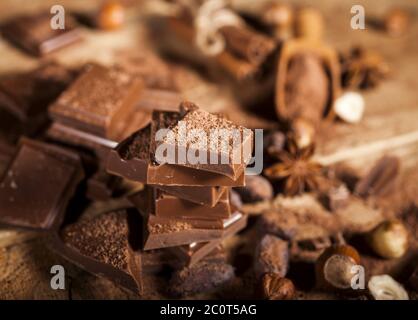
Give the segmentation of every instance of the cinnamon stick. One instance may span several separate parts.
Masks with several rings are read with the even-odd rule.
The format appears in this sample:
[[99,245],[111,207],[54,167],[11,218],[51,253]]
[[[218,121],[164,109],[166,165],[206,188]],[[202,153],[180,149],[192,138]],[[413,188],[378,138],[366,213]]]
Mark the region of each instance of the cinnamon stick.
[[[253,76],[258,72],[259,68],[257,66],[237,57],[233,54],[227,49],[222,52],[221,53],[210,58],[223,70],[233,77],[235,80],[241,81],[249,78]],[[194,43],[195,33],[193,27],[181,20],[177,18],[169,17],[168,22],[169,29],[175,33],[175,35],[187,43]]]

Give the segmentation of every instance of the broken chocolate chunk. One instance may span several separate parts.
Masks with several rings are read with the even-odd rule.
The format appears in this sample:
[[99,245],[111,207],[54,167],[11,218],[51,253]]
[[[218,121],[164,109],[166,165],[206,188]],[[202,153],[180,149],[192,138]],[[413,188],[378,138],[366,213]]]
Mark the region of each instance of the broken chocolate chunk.
[[62,223],[63,217],[67,204],[75,192],[77,186],[84,176],[81,160],[78,154],[66,149],[49,144],[22,138],[15,154],[1,180],[0,185],[0,222],[4,224],[19,227],[41,230],[56,228]]
[[211,263],[202,261],[191,267],[186,267],[173,273],[170,283],[170,287],[169,289],[172,294],[176,296],[188,296],[196,294],[200,292],[209,292],[213,291],[232,280],[234,276],[234,270],[231,265],[224,263]]
[[275,273],[281,277],[285,277],[288,270],[289,259],[289,255],[288,242],[281,239],[275,236],[271,235],[265,235],[261,240],[256,249],[255,262],[254,266],[256,275],[259,277],[266,273]]

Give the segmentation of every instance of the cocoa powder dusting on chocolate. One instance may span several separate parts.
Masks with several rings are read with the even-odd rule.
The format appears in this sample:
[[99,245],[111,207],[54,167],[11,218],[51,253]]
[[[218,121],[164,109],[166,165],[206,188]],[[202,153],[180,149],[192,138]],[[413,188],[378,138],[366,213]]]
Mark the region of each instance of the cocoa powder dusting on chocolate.
[[184,222],[173,221],[173,222],[169,224],[155,223],[157,224],[148,225],[148,229],[150,233],[155,234],[173,233],[191,229],[193,228],[191,224]]
[[65,244],[78,251],[82,254],[91,258],[110,265],[121,270],[127,270],[128,262],[128,225],[125,211],[116,211],[103,214],[90,220],[81,221],[67,227],[62,232],[62,237]]

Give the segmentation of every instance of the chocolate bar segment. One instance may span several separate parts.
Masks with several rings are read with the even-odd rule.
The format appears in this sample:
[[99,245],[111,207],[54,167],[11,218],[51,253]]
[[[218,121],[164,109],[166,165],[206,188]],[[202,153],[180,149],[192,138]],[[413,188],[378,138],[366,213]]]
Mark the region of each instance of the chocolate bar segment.
[[191,266],[195,264],[210,254],[212,254],[221,248],[223,240],[237,233],[243,229],[247,224],[247,216],[243,216],[243,217],[239,219],[231,224],[224,230],[224,234],[222,239],[199,243],[195,242],[188,245],[173,247],[167,249],[179,259],[182,266]]
[[107,174],[103,169],[99,168],[97,172],[91,177],[87,180],[86,195],[87,198],[94,201],[102,201],[107,200],[112,197],[117,187],[120,182],[120,178]]
[[107,164],[107,172],[120,176],[129,180],[155,185],[182,186],[243,186],[245,182],[244,173],[235,181],[227,176],[212,173],[182,166],[165,164],[161,165],[155,163],[152,159],[150,144],[151,138],[151,124],[145,128],[135,133],[131,136],[123,141],[113,150],[109,154]]
[[226,192],[230,189],[226,187],[201,187],[177,186],[168,186],[159,185],[157,188],[167,193],[180,198],[190,201],[194,203],[203,205],[207,205],[211,207],[215,206],[224,192]]
[[2,35],[11,42],[22,49],[33,55],[42,56],[81,40],[81,35],[80,30],[76,28],[74,20],[69,16],[65,16],[65,29],[53,29],[51,26],[51,16],[48,9],[48,12],[42,12],[31,15],[24,15],[16,17],[7,22],[2,26],[1,31]]
[[119,121],[117,128],[115,131],[115,135],[114,139],[105,138],[73,127],[56,122],[54,122],[46,132],[47,137],[55,141],[73,146],[85,148],[99,153],[103,148],[107,150],[116,147],[119,142],[128,137],[134,132],[147,126],[151,120],[151,115],[152,114],[137,110],[129,113],[130,118],[129,121]]
[[24,138],[20,142],[16,152],[1,180],[0,187],[0,223],[12,226],[42,230],[55,228],[61,224],[67,203],[73,195],[77,186],[84,176],[80,158],[77,154],[65,149],[48,144]]
[[167,129],[171,130],[161,138],[154,132],[156,147],[165,148],[173,153],[173,155],[175,150],[175,157],[159,157],[159,153],[155,151],[155,158],[158,163],[164,163],[175,164],[228,176],[234,180],[238,179],[242,174],[251,157],[252,153],[253,134],[251,130],[238,126],[221,116],[212,114],[200,109],[192,103],[185,101],[180,106],[180,113],[175,117],[165,116],[166,122],[161,121],[161,112],[154,112],[153,118],[159,117],[160,121],[159,126],[155,129]]
[[95,64],[91,64],[86,66],[84,71],[74,82],[58,99],[49,109],[51,117],[56,121],[68,126],[97,135],[104,138],[117,139],[118,133],[118,126],[121,120],[126,120],[131,113],[141,93],[144,84],[138,79],[132,77],[128,74],[116,68],[108,68]]
[[188,244],[195,242],[206,242],[223,238],[226,232],[225,230],[234,223],[242,219],[246,219],[244,215],[239,212],[235,212],[229,219],[223,220],[221,225],[217,222],[211,225],[210,222],[204,222],[196,220],[185,219],[181,220],[177,219],[170,219],[157,217],[153,214],[148,215],[145,227],[144,238],[144,250],[149,250],[153,249],[178,246]]
[[212,207],[198,204],[170,195],[160,190],[148,186],[145,191],[142,191],[129,197],[130,201],[141,211],[154,214],[158,217],[185,219],[216,220],[229,218],[231,214],[231,211],[229,203],[229,193],[226,191],[216,205]]
[[61,232],[55,236],[53,247],[58,253],[76,265],[89,272],[98,276],[107,278],[132,291],[140,294],[143,289],[142,278],[143,268],[142,253],[140,249],[141,235],[141,218],[139,214],[128,210],[120,209],[121,210],[112,211],[101,214],[93,218],[79,221],[63,228]]

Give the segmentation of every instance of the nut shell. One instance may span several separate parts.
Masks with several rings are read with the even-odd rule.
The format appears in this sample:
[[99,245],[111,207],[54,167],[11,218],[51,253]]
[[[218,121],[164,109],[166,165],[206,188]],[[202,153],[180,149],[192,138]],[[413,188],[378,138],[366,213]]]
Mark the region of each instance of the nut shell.
[[295,296],[295,288],[292,281],[286,278],[284,278],[277,274],[273,273],[268,273],[263,275],[261,282],[260,294],[262,299],[273,300],[292,300]]
[[318,259],[315,266],[316,278],[318,286],[329,289],[346,289],[350,288],[351,273],[351,267],[360,264],[360,256],[356,249],[348,245],[334,245],[325,250]]

